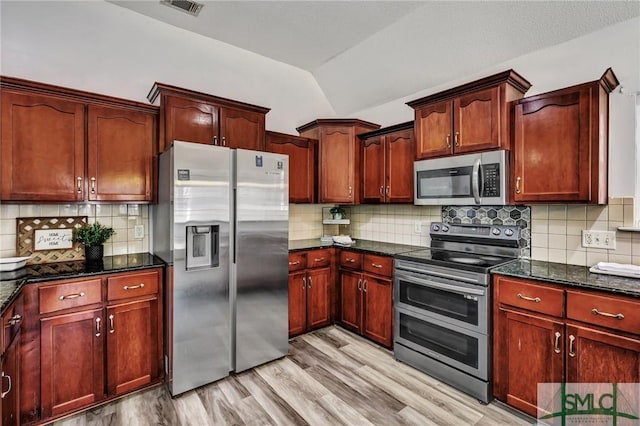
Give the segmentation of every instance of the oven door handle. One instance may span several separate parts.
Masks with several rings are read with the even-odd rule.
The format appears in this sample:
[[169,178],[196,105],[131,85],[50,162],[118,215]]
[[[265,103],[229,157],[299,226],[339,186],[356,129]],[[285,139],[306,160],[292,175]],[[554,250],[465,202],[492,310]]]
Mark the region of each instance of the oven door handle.
[[[427,271],[420,269],[416,269],[403,265],[401,270],[405,270],[423,275],[427,274],[442,278],[451,279],[453,280],[466,282],[477,285],[480,285],[477,280],[470,279],[463,277],[456,276],[454,275],[432,270]],[[420,278],[413,275],[404,275],[412,278]],[[400,272],[395,274],[398,275],[402,273]],[[398,271],[400,269],[395,269]]]
[[404,279],[406,281],[419,284],[433,288],[451,291],[456,293],[463,294],[479,296],[485,296],[485,292],[484,288],[480,289],[471,289],[466,287],[462,287],[454,285],[442,283],[421,278],[417,277],[413,275],[408,275],[400,273],[396,273],[396,277],[400,279]]

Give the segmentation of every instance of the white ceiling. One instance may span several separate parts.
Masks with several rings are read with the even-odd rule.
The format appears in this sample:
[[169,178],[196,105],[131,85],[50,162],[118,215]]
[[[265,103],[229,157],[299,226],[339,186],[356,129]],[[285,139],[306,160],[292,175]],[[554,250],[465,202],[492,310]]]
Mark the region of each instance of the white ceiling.
[[199,1],[205,5],[197,18],[161,4],[158,0],[146,1],[114,1],[110,2],[158,20],[256,53],[307,70],[312,73],[338,115],[345,115],[491,69],[498,64],[533,51],[558,44],[616,23],[640,16],[640,1],[510,1],[506,2],[417,1]]

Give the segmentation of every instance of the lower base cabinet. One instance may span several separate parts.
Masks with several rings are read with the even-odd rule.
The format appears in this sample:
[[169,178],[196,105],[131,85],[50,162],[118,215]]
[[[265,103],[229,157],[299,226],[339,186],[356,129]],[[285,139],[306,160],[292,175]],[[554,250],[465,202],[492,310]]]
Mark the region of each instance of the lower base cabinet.
[[19,424],[19,398],[21,385],[19,376],[20,360],[21,325],[24,317],[23,301],[22,296],[18,296],[18,298],[6,309],[4,315],[0,319],[1,323],[0,328],[0,417],[2,426],[14,426]]

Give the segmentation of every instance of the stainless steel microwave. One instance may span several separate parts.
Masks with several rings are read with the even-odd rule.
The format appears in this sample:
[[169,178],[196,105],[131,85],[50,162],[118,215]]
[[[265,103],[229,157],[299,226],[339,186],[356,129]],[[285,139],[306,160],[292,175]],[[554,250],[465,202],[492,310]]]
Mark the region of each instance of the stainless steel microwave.
[[459,155],[441,158],[420,160],[414,162],[414,205],[505,205],[508,201],[508,153],[504,150],[498,150],[473,154]]

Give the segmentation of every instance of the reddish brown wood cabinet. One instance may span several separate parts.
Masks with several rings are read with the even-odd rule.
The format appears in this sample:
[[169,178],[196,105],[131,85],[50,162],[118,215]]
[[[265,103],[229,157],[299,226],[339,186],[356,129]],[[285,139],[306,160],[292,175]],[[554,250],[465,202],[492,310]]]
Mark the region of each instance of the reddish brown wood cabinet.
[[1,397],[0,408],[0,418],[3,426],[13,426],[19,424],[19,406],[20,384],[19,368],[20,364],[20,349],[21,335],[20,330],[24,313],[22,296],[19,296],[6,310],[1,319],[2,323],[2,335],[0,335],[0,393]]
[[126,201],[145,202],[152,201],[154,176],[153,161],[156,143],[157,108],[128,101],[24,80],[2,77],[0,81],[2,102],[0,152],[2,168],[2,180],[0,194],[2,201],[53,201],[60,202],[105,201],[122,202]]
[[521,98],[530,87],[530,83],[514,71],[510,70],[441,92],[406,103],[415,110],[416,159],[429,158],[495,149],[511,149],[509,102]]
[[495,397],[532,416],[537,416],[537,388],[539,383],[575,382],[580,383],[636,383],[640,380],[640,300],[636,298],[582,290],[523,279],[496,275],[494,279],[494,351],[493,368]]
[[319,166],[318,179],[318,202],[325,203],[360,204],[360,147],[357,138],[358,134],[377,129],[379,125],[355,119],[319,119],[296,128],[301,136],[318,140],[318,162]]
[[344,327],[360,334],[386,347],[392,347],[393,331],[392,281],[393,267],[392,258],[388,257],[346,250],[341,250],[340,257],[340,274],[338,300],[339,307],[338,314],[338,320]]
[[600,80],[514,101],[514,143],[513,198],[514,202],[576,202],[598,204],[607,204],[608,126],[608,95],[619,83],[612,70],[608,69]]
[[308,251],[289,253],[289,333],[290,337],[325,326],[330,324],[332,320],[333,280],[332,266],[333,262],[334,249],[317,249]]
[[266,131],[266,151],[289,155],[289,203],[314,203],[316,199],[316,183],[317,157],[316,152],[317,140],[291,135],[269,131]]
[[162,270],[158,268],[145,270],[28,285],[24,290],[26,318],[26,335],[22,349],[23,359],[20,372],[24,378],[20,394],[22,423],[44,422],[103,402],[135,390],[161,382],[163,376],[162,363]]
[[265,147],[265,116],[269,109],[156,82],[147,96],[150,102],[154,102],[160,96],[160,136],[159,151],[163,152],[176,140],[229,147],[263,151]]
[[415,142],[413,126],[413,121],[359,135],[361,147],[361,203],[413,203],[414,198],[413,177],[413,165],[415,154]]

